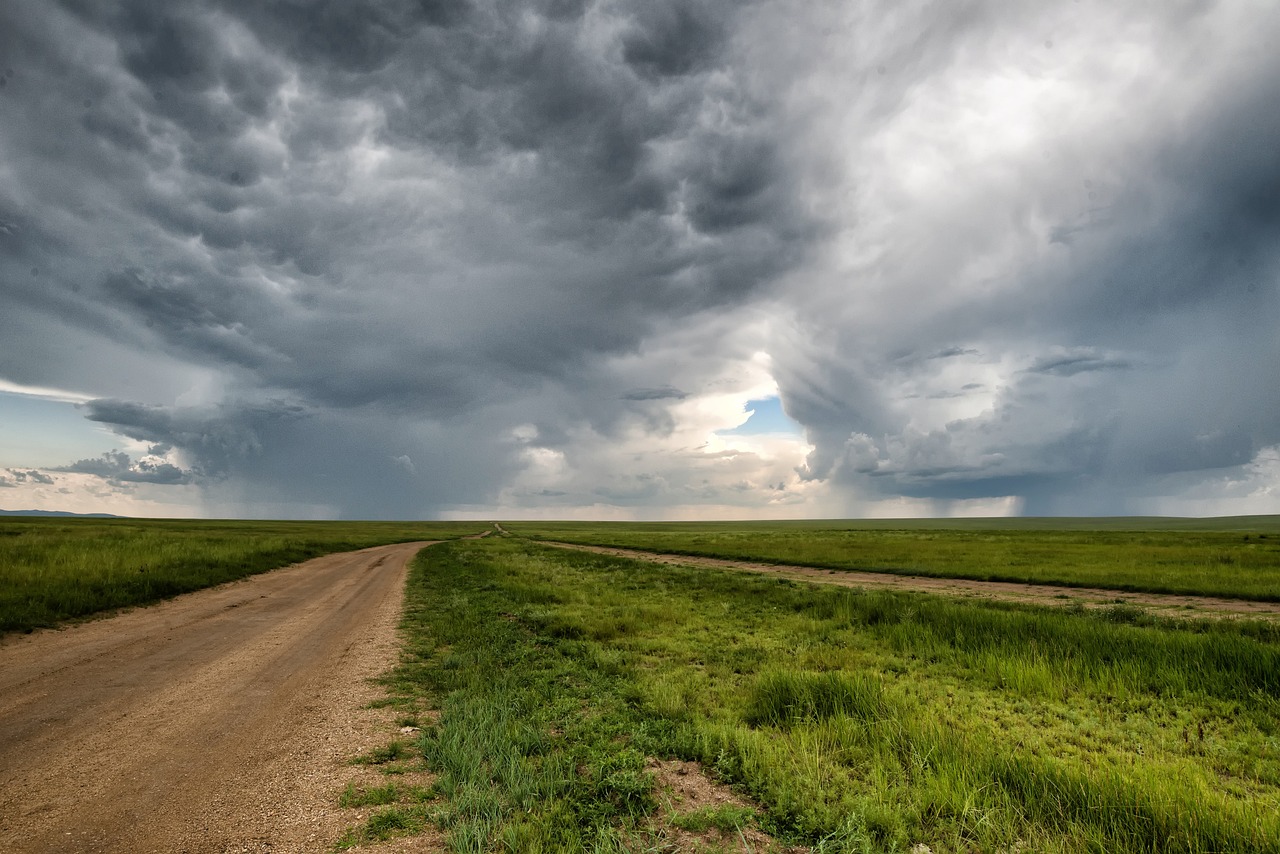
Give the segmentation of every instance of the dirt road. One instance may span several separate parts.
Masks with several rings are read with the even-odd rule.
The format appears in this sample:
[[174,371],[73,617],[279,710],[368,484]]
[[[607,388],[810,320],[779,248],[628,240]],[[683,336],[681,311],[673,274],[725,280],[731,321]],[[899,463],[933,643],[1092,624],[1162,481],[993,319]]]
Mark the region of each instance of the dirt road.
[[1227,618],[1280,619],[1280,603],[1197,596],[1127,592],[1108,589],[905,575],[867,571],[833,570],[810,567],[651,552],[634,549],[584,545],[551,541],[535,541],[542,545],[638,559],[671,565],[704,566],[776,575],[796,580],[848,587],[886,588],[962,597],[1030,603],[1053,606],[1079,605],[1090,608],[1130,605],[1161,616],[1181,618]]
[[393,661],[407,563],[426,542],[337,554],[95,622],[6,640],[0,647],[0,852],[306,852],[328,850],[344,827],[359,821],[335,807],[350,756],[386,736],[372,731],[378,714],[360,708],[378,694],[367,682]]

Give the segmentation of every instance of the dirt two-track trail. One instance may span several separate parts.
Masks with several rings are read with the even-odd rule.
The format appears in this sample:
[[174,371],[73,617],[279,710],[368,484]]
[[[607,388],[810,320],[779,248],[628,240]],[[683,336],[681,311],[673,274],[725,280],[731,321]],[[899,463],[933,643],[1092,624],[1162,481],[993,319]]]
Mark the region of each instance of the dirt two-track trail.
[[351,819],[336,808],[345,762],[369,740],[366,704],[378,694],[368,681],[394,662],[407,563],[427,542],[385,546],[329,556],[93,622],[6,639],[0,646],[0,852],[326,852]]

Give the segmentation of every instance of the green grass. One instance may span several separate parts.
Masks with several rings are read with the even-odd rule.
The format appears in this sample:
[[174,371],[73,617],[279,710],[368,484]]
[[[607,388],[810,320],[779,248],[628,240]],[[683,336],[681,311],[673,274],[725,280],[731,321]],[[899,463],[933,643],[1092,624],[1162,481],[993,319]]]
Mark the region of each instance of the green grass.
[[756,811],[748,807],[742,807],[731,804],[724,804],[671,815],[668,820],[672,826],[697,834],[714,828],[726,833],[731,833],[752,825],[756,818]]
[[1106,588],[1113,590],[1206,595],[1280,602],[1280,516],[1198,520],[1164,519],[1026,519],[831,521],[746,523],[505,523],[506,530],[530,538],[643,549],[652,551],[802,565],[834,569]]
[[781,670],[764,674],[754,684],[744,719],[750,725],[788,729],[799,723],[812,723],[835,718],[853,718],[866,721],[877,721],[890,713],[884,699],[882,681],[874,676],[828,672],[815,673]]
[[503,540],[452,544],[422,553],[411,575],[406,620],[407,655],[393,683],[403,704],[437,707],[441,714],[416,747],[439,776],[430,820],[445,830],[452,851],[646,851],[648,820],[656,808],[644,756],[695,759],[758,803],[755,823],[780,840],[827,852],[892,852],[924,842],[934,851],[1268,853],[1280,851],[1280,636],[1264,624],[1161,621],[1128,611],[1077,613],[885,592],[859,592],[715,570],[689,570]]
[[[348,830],[333,846],[336,851],[346,851],[366,843],[384,841],[399,836],[421,832],[429,820],[430,811],[419,805],[393,805],[377,811],[371,815],[361,827]],[[351,806],[359,806],[362,804],[351,804]]]
[[384,746],[373,749],[353,759],[354,764],[371,765],[383,765],[404,759],[413,755],[413,749],[404,741],[395,740]]
[[506,610],[514,604],[504,589],[505,565],[484,559],[483,553],[442,545],[445,552],[435,559],[419,558],[409,582],[405,620],[408,656],[391,681],[403,705],[426,704],[440,708],[439,721],[425,728],[417,746],[438,777],[435,787],[444,800],[431,819],[446,832],[450,851],[621,851],[640,820],[654,809],[652,782],[633,737],[651,724],[627,698],[628,683],[618,671],[582,654],[582,643],[558,636],[554,624],[538,627]]
[[[360,758],[389,772],[428,765],[437,776],[430,790],[394,781],[342,793],[343,805],[371,808],[368,820],[338,843],[343,848],[438,826],[452,852],[659,851],[658,802],[645,757],[694,759],[759,806],[695,810],[668,818],[675,828],[735,830],[752,823],[786,844],[806,844],[817,852],[902,852],[922,842],[936,852],[1008,851],[1280,854],[1280,625],[1246,622],[1168,621],[1125,607],[1087,612],[809,585],[765,576],[678,567],[547,548],[514,537],[443,545],[420,554],[411,572],[404,624],[405,658],[388,683],[402,722],[424,726],[416,741],[397,741]],[[1273,518],[1193,524],[1171,520],[1140,530],[1043,520],[955,525],[818,523],[742,525],[507,525],[508,529],[554,538],[798,563],[1105,586],[1274,598],[1279,533]],[[202,587],[324,553],[395,541],[446,538],[483,529],[479,524],[178,522],[123,520],[3,519],[0,523],[0,629],[30,628]]]
[[349,783],[339,799],[339,806],[345,808],[353,808],[371,806],[384,806],[394,804],[404,800],[423,802],[430,800],[433,796],[429,790],[423,787],[406,786],[394,782],[381,786],[359,787]]
[[115,608],[143,604],[330,553],[395,542],[455,537],[479,532],[487,526],[480,523],[284,522],[99,519],[64,519],[0,517],[0,633],[45,627]]

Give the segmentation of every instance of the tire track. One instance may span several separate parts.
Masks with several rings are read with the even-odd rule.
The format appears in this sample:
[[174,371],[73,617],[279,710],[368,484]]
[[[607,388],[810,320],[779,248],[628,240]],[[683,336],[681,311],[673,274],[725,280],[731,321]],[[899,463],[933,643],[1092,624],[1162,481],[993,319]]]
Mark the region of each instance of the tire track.
[[856,588],[884,588],[958,597],[1029,603],[1059,607],[1103,608],[1127,604],[1160,616],[1180,618],[1247,618],[1273,620],[1280,619],[1280,603],[1215,597],[1118,591],[1113,589],[906,575],[860,570],[841,570],[645,551],[636,549],[587,545],[545,540],[532,540],[542,545],[673,565],[709,567],[774,575],[794,580]]

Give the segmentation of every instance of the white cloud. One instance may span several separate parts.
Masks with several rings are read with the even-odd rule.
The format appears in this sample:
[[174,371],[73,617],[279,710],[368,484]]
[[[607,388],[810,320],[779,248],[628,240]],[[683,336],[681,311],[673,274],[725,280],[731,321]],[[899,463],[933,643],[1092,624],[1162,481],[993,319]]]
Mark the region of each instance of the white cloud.
[[96,396],[87,394],[59,389],[28,385],[13,382],[0,377],[0,393],[13,394],[28,397],[33,397],[68,403],[83,403],[92,399]]

